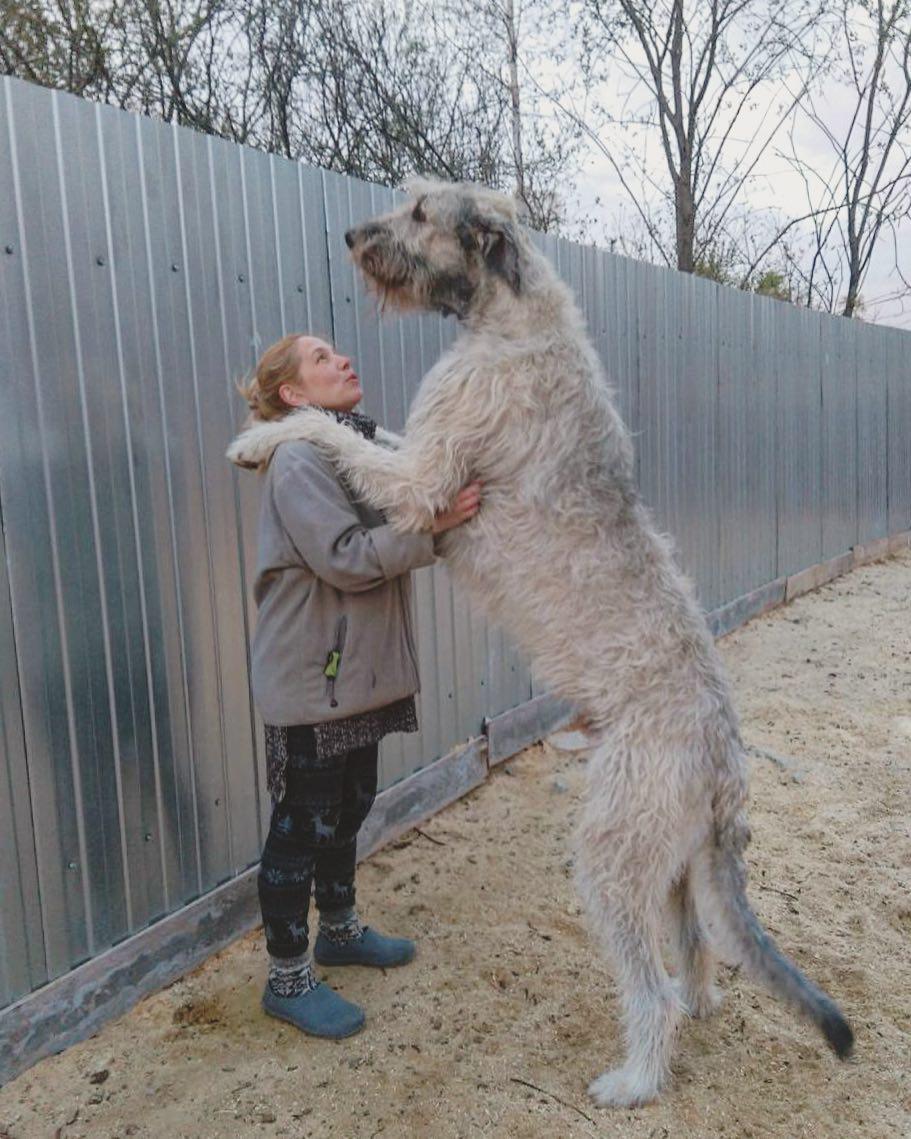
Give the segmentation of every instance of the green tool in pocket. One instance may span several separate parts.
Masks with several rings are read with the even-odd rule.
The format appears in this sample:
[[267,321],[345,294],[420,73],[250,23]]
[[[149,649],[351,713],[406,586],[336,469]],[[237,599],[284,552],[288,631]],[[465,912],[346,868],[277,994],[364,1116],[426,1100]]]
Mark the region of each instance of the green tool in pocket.
[[339,669],[341,654],[338,650],[331,650],[328,655],[327,662],[324,669],[324,675],[331,680],[337,678]]

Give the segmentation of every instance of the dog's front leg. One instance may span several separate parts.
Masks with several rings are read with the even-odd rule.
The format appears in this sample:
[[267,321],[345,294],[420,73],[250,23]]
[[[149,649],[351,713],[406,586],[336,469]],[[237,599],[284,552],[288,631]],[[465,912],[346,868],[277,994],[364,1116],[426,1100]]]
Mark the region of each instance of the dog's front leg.
[[442,440],[434,436],[404,436],[399,450],[390,450],[367,439],[319,411],[303,408],[277,423],[257,424],[245,431],[232,445],[228,452],[230,459],[255,464],[268,458],[280,442],[303,439],[313,443],[334,463],[358,497],[387,513],[392,524],[404,531],[428,529],[436,512],[447,507],[465,480],[458,448],[451,439]]
[[379,445],[389,450],[395,451],[400,450],[404,442],[404,437],[381,427],[377,426],[374,441]]
[[393,525],[401,531],[415,531],[427,529],[432,525],[435,512],[447,504],[452,496],[446,494],[444,479],[439,471],[432,473],[416,451],[405,442],[399,449],[390,451],[385,446],[370,442],[349,429],[342,429],[314,436],[311,440],[333,463],[358,498],[385,512]]

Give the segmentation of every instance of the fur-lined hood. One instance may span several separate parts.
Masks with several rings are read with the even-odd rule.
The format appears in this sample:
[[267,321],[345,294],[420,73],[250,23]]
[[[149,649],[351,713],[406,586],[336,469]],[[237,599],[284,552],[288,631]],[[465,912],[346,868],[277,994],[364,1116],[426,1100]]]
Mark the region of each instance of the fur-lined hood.
[[279,444],[290,441],[317,441],[318,435],[332,425],[338,424],[382,445],[391,446],[392,436],[378,427],[374,420],[357,412],[334,412],[312,407],[303,407],[279,419],[269,421],[255,420],[241,431],[227,449],[226,456],[235,465],[247,469],[264,470]]

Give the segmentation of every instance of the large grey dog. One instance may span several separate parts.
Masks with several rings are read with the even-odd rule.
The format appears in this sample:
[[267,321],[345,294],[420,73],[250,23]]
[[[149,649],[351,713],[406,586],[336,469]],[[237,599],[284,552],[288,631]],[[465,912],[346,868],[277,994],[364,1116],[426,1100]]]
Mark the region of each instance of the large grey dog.
[[[577,883],[594,928],[615,964],[628,1050],[623,1065],[594,1079],[589,1091],[600,1105],[636,1105],[654,1098],[667,1081],[675,1032],[683,1015],[706,1016],[718,1005],[709,939],[720,955],[743,966],[814,1021],[840,1058],[852,1050],[853,1033],[836,1005],[782,954],[761,927],[745,895],[746,777],[742,743],[723,670],[692,589],[675,564],[669,541],[658,534],[634,484],[632,445],[571,294],[520,228],[510,198],[474,187],[423,181],[411,184],[408,204],[345,234],[354,259],[387,306],[457,314],[462,333],[420,385],[402,439],[382,435],[380,447],[319,412],[308,409],[246,431],[228,452],[234,461],[261,462],[283,439],[309,439],[332,458],[354,489],[404,531],[425,528],[465,482],[477,478],[483,485],[483,507],[474,520],[445,534],[442,551],[454,575],[529,654],[537,674],[585,714],[597,742],[589,765],[589,791],[577,830]],[[671,979],[661,959],[661,931],[668,914],[679,976]]]

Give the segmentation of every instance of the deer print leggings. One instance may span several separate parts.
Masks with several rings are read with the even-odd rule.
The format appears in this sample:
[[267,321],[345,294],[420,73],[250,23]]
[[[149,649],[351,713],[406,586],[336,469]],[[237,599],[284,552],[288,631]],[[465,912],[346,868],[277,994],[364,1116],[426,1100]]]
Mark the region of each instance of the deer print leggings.
[[258,874],[258,889],[268,952],[274,958],[290,958],[305,954],[308,944],[308,914],[311,889],[315,883],[316,906],[323,913],[355,906],[356,835],[376,796],[378,747],[375,743],[327,758],[317,759],[313,729],[307,725],[286,728],[288,754],[285,792],[274,808]]

